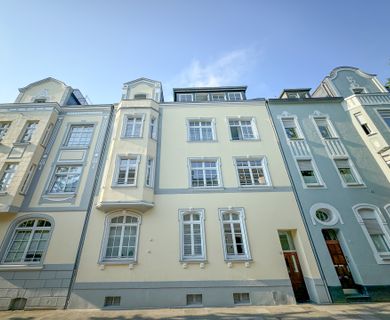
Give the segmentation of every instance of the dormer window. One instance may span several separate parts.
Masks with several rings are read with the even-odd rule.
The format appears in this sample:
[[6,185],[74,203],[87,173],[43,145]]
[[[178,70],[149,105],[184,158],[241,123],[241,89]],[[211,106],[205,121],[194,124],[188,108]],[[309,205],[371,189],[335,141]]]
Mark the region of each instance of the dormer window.
[[47,99],[45,98],[37,98],[32,102],[37,103],[45,103]]
[[225,94],[223,93],[211,93],[211,100],[214,101],[224,101],[225,99]]
[[354,94],[361,94],[365,93],[365,89],[360,87],[356,87],[358,88],[353,88],[352,90]]
[[207,93],[196,93],[195,96],[195,100],[198,102],[205,102],[209,100],[208,95]]
[[191,94],[178,94],[178,101],[181,102],[192,102],[193,100],[193,95]]
[[238,101],[243,100],[241,92],[228,92],[228,100],[231,101]]
[[295,92],[296,93],[287,93],[288,100],[289,99],[298,99],[300,98],[299,94]]
[[143,100],[147,98],[147,95],[143,93],[141,94],[135,94],[134,97],[135,100]]

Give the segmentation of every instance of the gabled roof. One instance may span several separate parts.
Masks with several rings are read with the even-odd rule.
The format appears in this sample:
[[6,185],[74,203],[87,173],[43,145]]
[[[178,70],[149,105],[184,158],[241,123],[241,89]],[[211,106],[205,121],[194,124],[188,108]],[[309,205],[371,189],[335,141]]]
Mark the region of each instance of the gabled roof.
[[175,93],[190,92],[212,92],[231,91],[246,91],[247,87],[248,86],[223,86],[219,87],[197,87],[177,88],[173,88],[173,92]]
[[28,85],[22,88],[19,88],[19,91],[23,93],[24,92],[31,87],[47,82],[52,81],[56,82],[64,87],[70,87],[63,82],[59,80],[52,77],[47,77],[47,78],[31,83]]
[[340,66],[333,69],[328,76],[325,77],[325,79],[328,78],[334,79],[337,76],[338,72],[346,70],[355,71],[363,76],[368,77],[374,77],[377,75],[375,74],[371,74],[367,73],[356,67],[350,66]]
[[161,86],[161,82],[159,81],[154,80],[143,77],[127,82],[125,82],[124,85],[130,85],[138,82],[142,82],[153,83],[153,84],[155,83],[159,83]]

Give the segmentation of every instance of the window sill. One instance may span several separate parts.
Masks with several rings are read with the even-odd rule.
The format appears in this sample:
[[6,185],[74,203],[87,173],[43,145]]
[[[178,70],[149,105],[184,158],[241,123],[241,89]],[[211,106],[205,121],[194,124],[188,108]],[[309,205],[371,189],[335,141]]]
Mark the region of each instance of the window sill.
[[244,186],[240,185],[239,188],[240,190],[244,191],[250,189],[248,190],[254,189],[252,190],[265,189],[270,189],[274,187],[271,185],[250,185]]
[[14,142],[13,145],[16,146],[27,146],[31,144],[31,142]]
[[44,195],[43,194],[42,198],[47,199],[53,201],[61,201],[70,199],[75,198],[77,194],[75,193],[48,193]]
[[249,263],[253,261],[251,258],[245,257],[228,257],[230,258],[225,258],[225,262],[227,263],[240,262],[244,263],[248,262]]
[[188,189],[195,192],[200,191],[204,191],[206,192],[216,190],[220,191],[221,190],[225,190],[225,188],[221,186],[216,186],[218,187],[191,187]]
[[208,263],[208,260],[205,258],[191,258],[187,259],[180,259],[180,261],[179,262],[183,264],[195,264],[204,263]]
[[304,182],[304,187],[307,188],[325,188],[325,185],[321,184],[305,184]]
[[77,145],[71,146],[63,145],[62,147],[61,145],[61,150],[87,150],[91,147],[89,145],[87,146],[83,146]]
[[98,265],[102,266],[117,265],[133,265],[137,264],[137,261],[135,260],[128,259],[124,259],[122,260],[103,260],[98,262]]
[[256,138],[252,139],[241,139],[233,140],[235,139],[230,139],[231,142],[245,142],[256,141],[260,141],[260,138]]
[[110,188],[130,188],[128,187],[133,188],[137,188],[137,185],[136,184],[132,185],[134,184],[115,184],[110,186],[112,187]]
[[387,260],[390,261],[390,253],[378,253],[379,257],[383,260]]
[[377,135],[377,132],[374,132],[367,135],[369,137]]
[[29,270],[33,271],[34,270],[41,270],[45,267],[42,265],[19,265],[3,264],[1,265],[0,266],[0,271],[19,271]]
[[0,196],[7,196],[8,194],[8,192],[6,191],[0,191]]
[[143,137],[141,136],[121,136],[121,139],[143,139]]
[[362,183],[352,183],[354,184],[350,183],[352,184],[344,184],[344,187],[347,188],[366,188],[366,185]]
[[188,143],[216,143],[219,141],[215,140],[187,140]]

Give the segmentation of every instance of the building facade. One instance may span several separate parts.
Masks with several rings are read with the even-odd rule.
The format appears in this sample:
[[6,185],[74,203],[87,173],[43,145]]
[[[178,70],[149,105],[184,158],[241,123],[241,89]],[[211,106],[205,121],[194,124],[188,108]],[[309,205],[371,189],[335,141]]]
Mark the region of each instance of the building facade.
[[[131,308],[286,304],[300,302],[328,303],[361,299],[388,300],[389,258],[388,206],[389,182],[385,156],[388,130],[384,102],[377,108],[351,106],[350,100],[363,99],[364,94],[342,95],[342,90],[324,94],[326,89],[317,89],[312,98],[308,89],[286,89],[279,99],[247,99],[245,86],[209,88],[174,88],[174,102],[165,102],[161,82],[143,78],[124,83],[121,102],[110,105],[88,105],[81,92],[51,77],[21,88],[15,103],[0,105],[0,309],[67,308]],[[370,121],[377,121],[375,135],[362,136],[363,129],[355,113],[370,114]],[[389,93],[366,91],[378,101],[387,101]],[[381,147],[375,149],[374,136],[381,137]],[[343,75],[344,68],[336,74]],[[375,77],[367,75],[375,83]]]

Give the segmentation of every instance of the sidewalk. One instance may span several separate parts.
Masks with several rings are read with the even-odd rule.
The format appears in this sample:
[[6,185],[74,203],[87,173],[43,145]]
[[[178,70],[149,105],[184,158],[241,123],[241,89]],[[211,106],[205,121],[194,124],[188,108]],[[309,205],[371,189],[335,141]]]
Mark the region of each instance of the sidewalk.
[[308,304],[285,306],[244,306],[232,308],[203,308],[136,310],[113,311],[91,310],[50,310],[28,311],[10,311],[0,312],[0,319],[19,320],[48,320],[52,319],[59,320],[74,320],[78,319],[101,320],[109,320],[113,319],[124,320],[130,319],[145,320],[159,319],[172,320],[193,320],[197,319],[228,320],[238,319],[243,320],[277,320],[314,319],[329,320],[333,319],[352,320],[390,320],[390,303],[372,303],[368,304],[323,305],[312,305]]

